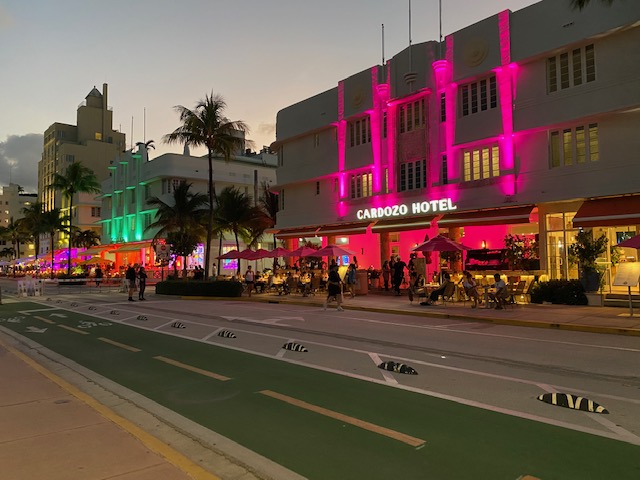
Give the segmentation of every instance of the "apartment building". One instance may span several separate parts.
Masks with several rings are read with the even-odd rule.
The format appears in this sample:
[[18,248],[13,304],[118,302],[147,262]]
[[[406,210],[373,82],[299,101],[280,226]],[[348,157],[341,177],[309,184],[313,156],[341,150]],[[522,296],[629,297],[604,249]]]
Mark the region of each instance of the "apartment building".
[[[26,207],[37,201],[37,194],[28,193],[24,193],[20,185],[11,183],[7,186],[3,186],[0,191],[0,226],[7,227],[10,223],[24,217],[23,210]],[[20,245],[20,252],[16,252],[16,258],[26,257],[34,254],[34,242],[28,242]],[[0,250],[8,247],[12,247],[11,240],[0,239]]]

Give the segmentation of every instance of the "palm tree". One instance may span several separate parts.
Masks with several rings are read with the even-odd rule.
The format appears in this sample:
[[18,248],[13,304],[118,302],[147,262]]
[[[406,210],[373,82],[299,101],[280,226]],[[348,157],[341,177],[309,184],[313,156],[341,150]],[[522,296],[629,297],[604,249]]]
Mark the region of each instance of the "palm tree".
[[205,99],[199,101],[193,110],[179,105],[175,107],[180,117],[181,126],[171,133],[164,136],[163,141],[170,144],[175,143],[183,143],[189,146],[199,147],[203,146],[207,148],[208,156],[208,186],[209,206],[205,250],[205,269],[204,276],[208,279],[210,260],[210,246],[213,233],[214,221],[215,194],[213,176],[213,155],[221,156],[226,162],[230,161],[233,154],[243,148],[245,144],[244,136],[248,131],[247,125],[241,121],[230,121],[224,114],[226,103],[221,96],[212,94],[205,95]]
[[[64,175],[55,173],[52,183],[48,189],[59,191],[68,199],[69,205],[69,231],[71,231],[73,214],[74,195],[78,193],[101,193],[100,185],[93,171],[79,162],[74,162],[68,166]],[[71,269],[71,246],[72,248],[71,236],[69,236],[68,247],[67,270],[67,275],[70,275]]]
[[34,240],[35,250],[35,260],[37,264],[38,255],[40,248],[40,235],[48,232],[43,231],[42,222],[42,218],[44,206],[41,202],[35,202],[24,208],[22,210],[24,217],[25,226]]
[[[571,0],[571,6],[573,9],[582,10],[589,4],[591,0]],[[614,0],[600,0],[601,2],[602,3],[609,6],[613,4]]]
[[[148,231],[156,228],[160,228],[154,236],[154,240],[164,236],[168,238],[170,234],[173,241],[173,251],[178,255],[187,256],[195,249],[194,245],[189,251],[185,252],[193,238],[200,240],[205,236],[204,228],[202,224],[204,209],[208,204],[206,194],[189,192],[192,185],[183,180],[173,192],[173,203],[169,204],[156,197],[152,197],[147,200],[147,204],[158,208],[155,216],[156,220],[144,230]],[[174,272],[177,271],[176,262],[174,262]],[[186,268],[186,258],[183,266]]]
[[[277,215],[279,208],[278,196],[270,190],[269,184],[265,181],[261,185],[262,194],[259,199],[259,205],[265,213],[271,220],[271,224],[265,228],[270,228],[276,225],[277,221]],[[273,264],[273,270],[275,271],[277,264],[277,259],[274,257]],[[276,245],[276,235],[274,232],[273,237],[273,243],[275,249]]]
[[11,217],[8,225],[5,227],[0,226],[0,237],[10,241],[13,247],[14,255],[14,259],[19,258],[21,254],[20,249],[21,244],[27,241],[31,238],[24,218],[19,219],[14,221],[13,217]]
[[100,237],[98,233],[91,229],[81,230],[75,227],[72,232],[71,237],[72,245],[76,247],[89,248],[100,244]]
[[[42,213],[41,222],[41,227],[43,232],[49,234],[50,244],[50,253],[52,257],[52,264],[53,266],[54,245],[55,237],[58,232],[64,233],[68,232],[68,228],[67,224],[70,220],[67,215],[62,215],[61,209],[57,208],[53,208],[53,209]],[[51,271],[51,278],[53,278],[53,268]]]
[[155,149],[154,140],[150,140],[146,142],[137,142],[136,145],[140,151],[140,149],[144,148],[147,153],[147,158],[145,159],[149,162],[148,153],[150,149]]
[[[224,188],[218,196],[218,203],[215,209],[215,218],[216,222],[223,231],[232,232],[234,235],[237,249],[239,250],[239,237],[242,236],[246,237],[246,229],[250,220],[252,219],[254,212],[251,202],[251,198],[236,188],[230,186]],[[238,261],[238,273],[240,273],[240,264]]]

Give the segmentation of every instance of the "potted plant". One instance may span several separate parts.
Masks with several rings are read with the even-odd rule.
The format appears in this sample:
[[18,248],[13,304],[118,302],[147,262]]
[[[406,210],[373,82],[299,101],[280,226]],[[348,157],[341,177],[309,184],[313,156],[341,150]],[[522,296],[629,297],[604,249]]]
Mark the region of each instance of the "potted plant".
[[568,247],[569,256],[578,263],[580,274],[580,280],[586,292],[597,292],[600,288],[601,273],[597,270],[596,259],[606,252],[608,241],[607,237],[603,233],[599,238],[594,238],[591,230],[580,230],[576,236],[575,242]]
[[509,234],[504,237],[505,248],[503,252],[503,261],[507,262],[512,270],[522,270],[527,271],[539,269],[539,250],[537,240],[525,236],[513,235]]

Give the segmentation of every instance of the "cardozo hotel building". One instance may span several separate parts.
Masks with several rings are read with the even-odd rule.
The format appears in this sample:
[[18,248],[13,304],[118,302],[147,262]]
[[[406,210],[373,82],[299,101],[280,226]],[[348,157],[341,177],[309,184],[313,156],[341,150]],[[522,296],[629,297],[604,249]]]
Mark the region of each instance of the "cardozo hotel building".
[[[491,249],[503,250],[507,234],[537,242],[540,260],[537,274],[552,278],[577,278],[577,267],[570,262],[567,249],[580,229],[592,229],[594,236],[607,235],[612,246],[640,230],[640,8],[638,1],[592,2],[582,11],[570,9],[568,0],[545,0],[518,11],[505,10],[436,41],[413,44],[384,62],[337,81],[335,87],[280,110],[277,116],[277,139],[271,148],[278,153],[278,187],[280,206],[274,233],[292,249],[302,242],[341,244],[356,254],[360,268],[380,267],[383,261],[398,253],[405,262],[414,246],[441,233],[472,248],[471,257],[479,265],[492,265]],[[622,248],[620,261],[637,261],[637,251]],[[610,266],[610,251],[598,260]]]

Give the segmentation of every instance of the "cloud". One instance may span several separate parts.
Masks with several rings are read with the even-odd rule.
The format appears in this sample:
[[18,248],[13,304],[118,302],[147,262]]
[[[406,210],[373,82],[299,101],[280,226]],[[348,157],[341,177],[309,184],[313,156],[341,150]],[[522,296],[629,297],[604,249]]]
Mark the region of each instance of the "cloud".
[[258,127],[257,132],[262,135],[267,136],[272,136],[275,138],[276,127],[275,123],[261,123]]
[[8,27],[12,25],[13,21],[12,17],[11,17],[5,9],[0,4],[0,29]]
[[37,180],[38,162],[40,161],[43,149],[43,134],[27,134],[25,135],[9,135],[4,142],[0,142],[0,177],[2,186],[8,185],[9,182],[20,185],[24,189],[25,193],[37,193]]

